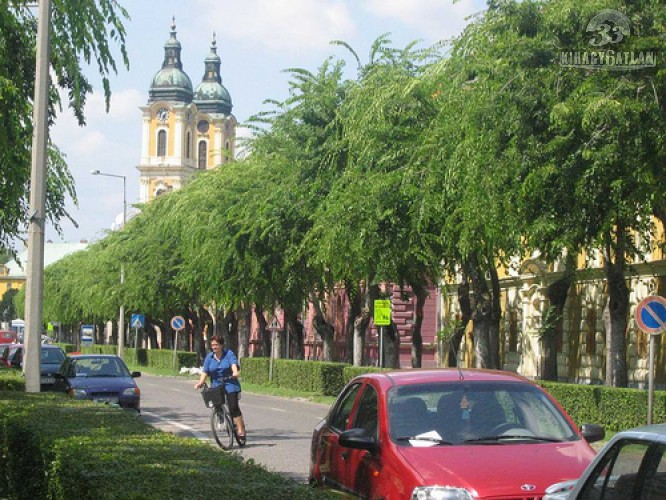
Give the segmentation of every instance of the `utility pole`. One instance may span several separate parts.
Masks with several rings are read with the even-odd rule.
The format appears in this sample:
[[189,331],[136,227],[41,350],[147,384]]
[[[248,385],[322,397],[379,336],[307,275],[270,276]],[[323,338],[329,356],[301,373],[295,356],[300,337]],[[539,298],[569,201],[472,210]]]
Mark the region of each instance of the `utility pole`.
[[26,392],[40,392],[40,377],[41,369],[40,352],[42,321],[44,249],[46,170],[48,127],[47,117],[48,99],[51,0],[39,0],[36,58],[36,72],[34,98],[32,155],[30,193],[30,214],[28,234],[28,248],[26,272],[26,298],[25,303],[26,317],[24,341],[25,342],[23,364]]
[[[119,310],[117,354],[120,358],[124,358],[124,348],[125,318],[124,303],[121,303]],[[93,170],[90,174],[101,176],[120,178],[123,180],[123,229],[125,228],[127,221],[127,205],[126,182],[126,176],[117,174],[106,173],[99,170]],[[121,287],[124,283],[124,266],[121,264],[120,281]]]

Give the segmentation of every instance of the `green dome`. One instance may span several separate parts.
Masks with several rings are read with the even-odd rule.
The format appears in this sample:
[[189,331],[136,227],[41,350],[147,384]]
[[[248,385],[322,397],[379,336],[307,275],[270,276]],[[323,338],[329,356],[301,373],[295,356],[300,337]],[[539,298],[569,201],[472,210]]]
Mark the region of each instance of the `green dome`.
[[149,92],[149,103],[159,100],[182,102],[188,103],[192,101],[193,91],[192,83],[189,77],[183,70],[181,59],[181,45],[176,36],[176,27],[174,18],[170,37],[165,44],[165,55],[161,70],[157,72],[152,81]]
[[215,36],[214,34],[211,46],[211,52],[205,60],[205,72],[202,81],[196,88],[194,95],[194,101],[200,110],[209,113],[216,113],[231,114],[232,104],[230,95],[228,91],[222,84],[222,80],[220,73],[221,60],[217,54]]

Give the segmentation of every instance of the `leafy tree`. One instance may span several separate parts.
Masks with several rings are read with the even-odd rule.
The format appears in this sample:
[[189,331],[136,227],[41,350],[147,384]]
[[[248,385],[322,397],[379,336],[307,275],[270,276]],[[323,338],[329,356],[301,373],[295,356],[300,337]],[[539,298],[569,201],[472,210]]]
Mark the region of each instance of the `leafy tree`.
[[[35,40],[37,21],[26,0],[8,0],[0,4],[0,58],[3,62],[0,68],[0,167],[4,181],[0,186],[0,248],[10,248],[12,239],[18,237],[25,228],[27,217],[31,164],[32,120],[32,103],[34,95],[35,67]],[[87,95],[92,92],[92,87],[83,71],[82,63],[95,62],[101,77],[108,108],[111,93],[108,78],[109,73],[117,71],[109,40],[118,44],[124,65],[128,67],[123,20],[128,18],[128,14],[116,0],[54,0],[51,27],[50,61],[53,78],[51,83],[48,116],[49,125],[53,124],[62,107],[61,92],[66,95],[66,101],[81,125],[85,124],[84,111]],[[48,218],[59,231],[59,220],[65,217],[71,219],[65,208],[66,196],[76,199],[73,180],[62,154],[54,144],[49,143],[47,162],[47,178],[46,209]]]

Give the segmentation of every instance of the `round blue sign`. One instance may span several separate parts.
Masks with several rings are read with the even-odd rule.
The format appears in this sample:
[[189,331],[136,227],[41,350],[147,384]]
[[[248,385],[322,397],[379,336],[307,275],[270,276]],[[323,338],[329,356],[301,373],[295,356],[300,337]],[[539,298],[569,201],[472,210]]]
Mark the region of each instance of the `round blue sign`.
[[650,296],[642,300],[637,306],[635,315],[639,328],[647,333],[655,334],[659,334],[666,331],[666,299],[659,296]]
[[170,325],[171,323],[171,327],[175,330],[180,330],[184,328],[185,326],[185,321],[183,317],[181,316],[174,316],[171,320]]

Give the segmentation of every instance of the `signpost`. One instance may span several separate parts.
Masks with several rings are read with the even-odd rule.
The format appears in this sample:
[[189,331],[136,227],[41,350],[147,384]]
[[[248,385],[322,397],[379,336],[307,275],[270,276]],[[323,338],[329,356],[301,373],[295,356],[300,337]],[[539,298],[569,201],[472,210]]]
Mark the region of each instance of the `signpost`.
[[383,340],[384,334],[383,327],[391,325],[391,301],[386,299],[379,299],[374,301],[374,310],[373,321],[375,325],[379,327],[379,366],[384,367],[383,344]]
[[[138,350],[138,332],[139,328],[144,328],[145,324],[145,316],[142,314],[132,314],[131,319],[131,325],[135,330],[135,352],[139,351]],[[138,361],[138,355],[137,357],[137,363]]]
[[176,369],[177,353],[178,338],[178,334],[181,330],[185,328],[185,319],[181,316],[175,316],[171,318],[170,324],[173,330],[175,331],[174,336],[174,345],[173,364],[173,368]]
[[272,380],[273,366],[275,354],[274,348],[275,342],[276,333],[282,329],[279,321],[276,315],[274,315],[266,328],[271,332],[271,347],[269,369],[269,382],[273,381]]
[[649,368],[648,391],[648,413],[647,424],[652,425],[654,394],[654,373],[655,369],[654,362],[656,346],[656,337],[666,330],[666,299],[660,296],[653,296],[645,297],[636,307],[635,312],[635,318],[638,325],[641,330],[651,335],[649,347]]

